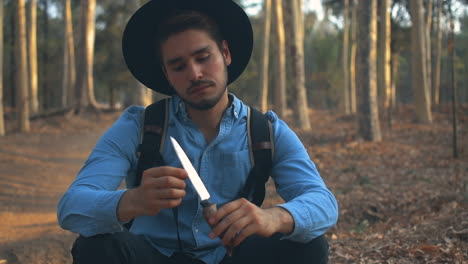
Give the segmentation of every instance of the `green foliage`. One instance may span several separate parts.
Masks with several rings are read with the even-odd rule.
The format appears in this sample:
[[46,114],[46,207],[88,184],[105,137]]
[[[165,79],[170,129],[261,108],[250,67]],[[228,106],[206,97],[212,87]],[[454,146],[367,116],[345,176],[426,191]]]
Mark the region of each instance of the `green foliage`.
[[320,108],[335,108],[338,100],[338,95],[343,83],[342,74],[341,58],[342,40],[342,34],[331,22],[323,21],[315,26],[305,37],[305,60],[306,86],[308,91],[309,103],[311,107]]

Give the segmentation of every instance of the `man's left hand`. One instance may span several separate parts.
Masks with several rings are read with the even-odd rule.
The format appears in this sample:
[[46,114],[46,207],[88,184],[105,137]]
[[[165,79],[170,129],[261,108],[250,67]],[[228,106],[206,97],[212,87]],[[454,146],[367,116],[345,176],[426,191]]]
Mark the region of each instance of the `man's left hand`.
[[209,223],[212,227],[212,231],[209,238],[221,237],[223,245],[228,246],[235,247],[248,237],[254,234],[264,237],[269,237],[277,232],[286,234],[292,232],[294,225],[294,220],[288,211],[281,207],[275,207],[264,209],[258,207],[246,199],[242,198],[226,204],[222,207],[213,215],[209,218]]

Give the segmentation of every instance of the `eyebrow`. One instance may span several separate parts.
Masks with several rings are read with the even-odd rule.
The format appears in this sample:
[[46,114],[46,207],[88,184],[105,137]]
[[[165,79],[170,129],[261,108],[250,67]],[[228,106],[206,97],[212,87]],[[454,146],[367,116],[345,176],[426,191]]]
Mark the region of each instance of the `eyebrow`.
[[[206,47],[201,48],[195,51],[190,55],[193,56],[207,52],[211,50],[211,48],[210,46],[206,46]],[[181,61],[182,61],[182,57],[176,57],[171,59],[170,59],[166,61],[167,65],[172,65],[176,64]]]

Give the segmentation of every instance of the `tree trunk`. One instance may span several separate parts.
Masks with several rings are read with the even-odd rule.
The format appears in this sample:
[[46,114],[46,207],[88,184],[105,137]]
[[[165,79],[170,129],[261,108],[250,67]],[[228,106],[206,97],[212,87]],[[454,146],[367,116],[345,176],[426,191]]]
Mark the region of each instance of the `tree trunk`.
[[67,107],[74,104],[74,93],[76,79],[75,58],[74,43],[72,15],[71,4],[71,0],[65,0],[64,9],[64,18],[65,22],[64,33],[64,57],[62,90],[62,106]]
[[343,30],[343,44],[342,55],[343,83],[343,90],[341,98],[341,102],[342,112],[347,115],[351,113],[350,101],[349,97],[350,89],[349,85],[350,83],[349,74],[350,76],[350,69],[348,53],[349,47],[349,0],[343,0],[343,15],[344,19]]
[[21,132],[29,132],[30,128],[29,117],[28,83],[27,66],[27,51],[26,46],[27,42],[26,33],[25,0],[16,0],[15,25],[16,32],[15,37],[16,37],[15,56],[17,69],[16,67],[15,81],[17,93],[16,104],[16,108],[19,113],[19,128]]
[[294,38],[291,41],[291,46],[292,74],[291,78],[292,80],[291,99],[295,117],[297,121],[297,126],[302,129],[306,130],[310,130],[310,124],[308,112],[307,98],[305,86],[304,52],[303,41],[303,29],[300,27],[304,24],[298,18],[300,10],[298,3],[300,1],[285,1],[285,9],[290,10],[292,25],[291,30]]
[[37,60],[37,0],[29,0],[29,28],[28,26],[29,45],[28,49],[29,53],[29,85],[30,103],[30,107],[31,113],[36,113],[39,111],[38,88],[38,83]]
[[358,60],[357,85],[360,89],[359,98],[359,112],[358,116],[359,124],[359,133],[365,140],[374,141],[380,141],[381,137],[380,124],[379,120],[378,107],[376,71],[377,41],[377,5],[376,0],[360,0],[358,12],[359,25],[358,34],[358,45],[357,56]]
[[427,54],[426,52],[425,37],[424,16],[422,0],[414,0],[410,2],[411,13],[413,25],[411,30],[412,54],[412,72],[413,76],[412,81],[416,104],[416,113],[418,122],[425,123],[432,123],[432,118],[430,108],[430,102],[428,94],[428,90],[427,73],[426,68],[427,64],[425,59]]
[[399,76],[398,71],[399,67],[399,63],[400,55],[398,52],[394,52],[392,55],[392,69],[391,84],[390,103],[390,108],[392,108],[396,107],[397,100],[396,99],[396,81],[398,80]]
[[[128,91],[129,95],[125,100],[125,103],[124,101],[125,106],[134,105],[141,105],[145,106],[150,105],[153,101],[153,91],[142,84],[142,83],[135,79],[134,86],[135,87],[129,87],[130,91]],[[140,1],[141,0],[131,0],[130,2],[131,8],[132,6],[133,11],[135,11],[141,6]]]
[[352,31],[351,36],[351,51],[349,69],[350,67],[350,90],[349,94],[350,104],[351,113],[357,113],[357,101],[356,94],[357,94],[356,87],[356,64],[357,42],[357,32],[358,26],[357,15],[357,11],[358,5],[356,0],[352,0],[352,10],[351,27]]
[[380,60],[378,60],[379,64],[378,71],[379,69],[378,78],[378,85],[381,96],[382,106],[386,109],[388,109],[390,105],[391,95],[391,28],[391,0],[382,0],[380,3],[380,23],[378,43],[379,43],[379,56]]
[[438,0],[437,3],[436,26],[436,44],[435,53],[434,72],[433,74],[434,78],[432,88],[432,101],[435,106],[439,104],[440,93],[441,71],[441,65],[442,43],[442,30],[441,26],[442,12],[442,4],[443,0]]
[[428,91],[427,93],[429,98],[429,102],[431,102],[432,80],[432,67],[431,52],[432,48],[431,41],[431,30],[432,26],[433,10],[433,0],[428,0],[427,3],[426,17],[425,24],[426,28],[425,29],[425,43],[426,53],[425,60],[426,58],[425,64],[426,62],[427,86]]
[[278,52],[277,56],[275,56],[277,73],[275,75],[277,79],[275,87],[274,102],[274,108],[276,112],[281,118],[285,118],[286,112],[286,56],[285,45],[286,45],[284,28],[283,13],[282,0],[275,0],[274,5],[276,17],[276,29]]
[[264,0],[264,20],[262,54],[261,60],[260,79],[260,105],[262,113],[268,111],[268,83],[269,77],[268,73],[269,61],[269,54],[271,23],[271,0]]
[[4,116],[3,99],[3,17],[4,19],[3,12],[3,4],[4,6],[3,0],[0,0],[0,136],[4,136],[5,134]]
[[49,39],[49,27],[48,4],[48,0],[43,0],[43,40],[42,51],[43,49],[42,58],[43,56],[42,71],[42,109],[45,110],[53,106],[53,101],[54,93],[53,89],[49,87],[48,82],[48,76],[49,54],[49,47],[48,43]]
[[98,108],[94,95],[93,72],[93,59],[94,51],[95,29],[95,14],[96,0],[82,0],[80,6],[81,10],[80,27],[80,33],[78,49],[78,65],[77,72],[76,89],[78,102],[75,111],[78,113],[87,108],[96,109]]

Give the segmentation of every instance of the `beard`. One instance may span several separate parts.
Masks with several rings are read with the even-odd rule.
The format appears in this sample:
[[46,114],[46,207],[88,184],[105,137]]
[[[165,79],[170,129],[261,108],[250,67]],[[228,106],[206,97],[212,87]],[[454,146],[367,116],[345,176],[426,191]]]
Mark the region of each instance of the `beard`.
[[[205,111],[210,109],[217,105],[218,103],[224,95],[226,90],[227,90],[227,83],[228,75],[227,66],[225,66],[224,69],[224,78],[220,84],[220,85],[225,88],[220,90],[220,91],[210,98],[204,98],[200,101],[196,102],[190,101],[185,98],[181,97],[182,101],[189,106],[197,110]],[[198,80],[200,81],[193,82],[191,86],[188,90],[189,91],[199,86],[206,84],[213,85],[215,86],[217,84],[215,82],[207,80]]]

